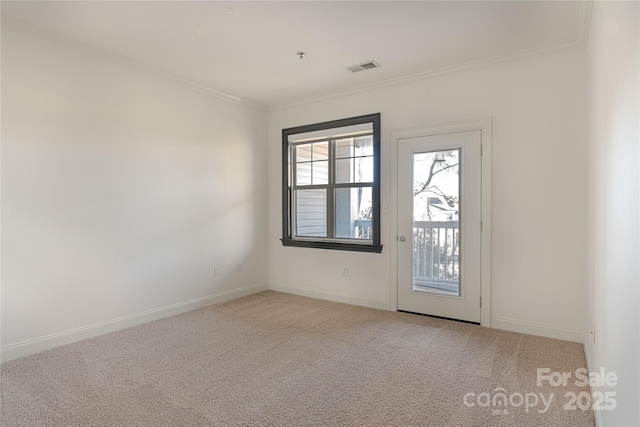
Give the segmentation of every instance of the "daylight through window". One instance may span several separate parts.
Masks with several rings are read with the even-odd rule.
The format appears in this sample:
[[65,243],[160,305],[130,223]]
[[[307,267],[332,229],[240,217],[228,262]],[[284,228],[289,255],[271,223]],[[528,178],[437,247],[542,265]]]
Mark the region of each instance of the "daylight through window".
[[283,129],[283,245],[376,252],[381,252],[379,233],[379,114],[375,114],[287,129]]

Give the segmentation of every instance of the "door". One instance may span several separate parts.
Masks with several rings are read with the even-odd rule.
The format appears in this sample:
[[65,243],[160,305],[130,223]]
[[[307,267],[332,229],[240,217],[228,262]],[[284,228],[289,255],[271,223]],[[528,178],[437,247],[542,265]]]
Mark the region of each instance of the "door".
[[398,310],[432,315],[480,323],[481,243],[481,130],[412,138],[399,139],[398,146]]

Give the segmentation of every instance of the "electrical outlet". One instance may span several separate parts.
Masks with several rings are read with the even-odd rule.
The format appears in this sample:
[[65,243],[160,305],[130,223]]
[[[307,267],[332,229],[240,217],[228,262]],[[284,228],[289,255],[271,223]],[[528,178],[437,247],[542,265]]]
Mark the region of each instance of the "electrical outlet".
[[220,272],[219,270],[219,266],[215,266],[214,269],[214,276],[219,276]]
[[238,262],[237,265],[237,272],[241,272],[243,271],[243,267],[242,262]]
[[344,266],[346,267],[343,267],[342,272],[342,276],[348,276],[349,272],[348,270],[349,270],[348,266]]

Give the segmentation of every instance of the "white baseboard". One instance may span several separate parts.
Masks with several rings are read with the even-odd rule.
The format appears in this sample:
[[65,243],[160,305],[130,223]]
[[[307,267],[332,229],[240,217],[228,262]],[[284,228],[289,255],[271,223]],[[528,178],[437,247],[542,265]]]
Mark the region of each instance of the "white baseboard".
[[575,329],[563,328],[551,325],[531,322],[524,322],[519,320],[496,317],[492,317],[491,324],[491,328],[501,329],[516,332],[539,336],[575,342],[584,343],[584,331]]
[[[588,372],[598,372],[598,371],[593,364],[590,353],[588,350],[589,346],[588,345],[588,340],[592,337],[586,332],[583,338],[583,344],[586,363]],[[602,418],[602,411],[596,410],[592,410],[594,417],[595,423],[595,427],[603,427],[604,425]],[[591,386],[591,393],[598,391],[596,386]]]
[[220,303],[248,295],[267,290],[267,284],[259,283],[250,286],[214,294],[126,316],[73,329],[4,346],[0,348],[0,358],[2,362],[37,353],[92,337],[124,329],[144,323],[187,312],[211,305]]
[[321,299],[354,305],[387,310],[390,309],[388,301],[367,298],[355,297],[341,294],[331,293],[285,285],[269,284],[268,289],[281,292]]

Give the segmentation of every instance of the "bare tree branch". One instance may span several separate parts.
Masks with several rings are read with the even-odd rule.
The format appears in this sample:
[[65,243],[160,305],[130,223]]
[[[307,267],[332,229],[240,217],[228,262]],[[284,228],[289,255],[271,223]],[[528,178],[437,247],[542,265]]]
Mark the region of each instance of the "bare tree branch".
[[458,163],[450,165],[447,166],[439,170],[434,172],[435,164],[436,166],[437,161],[435,158],[431,165],[428,179],[427,180],[422,186],[420,189],[414,192],[414,196],[415,196],[425,191],[431,182],[433,177],[437,174],[445,170],[449,169],[453,167],[458,166]]

